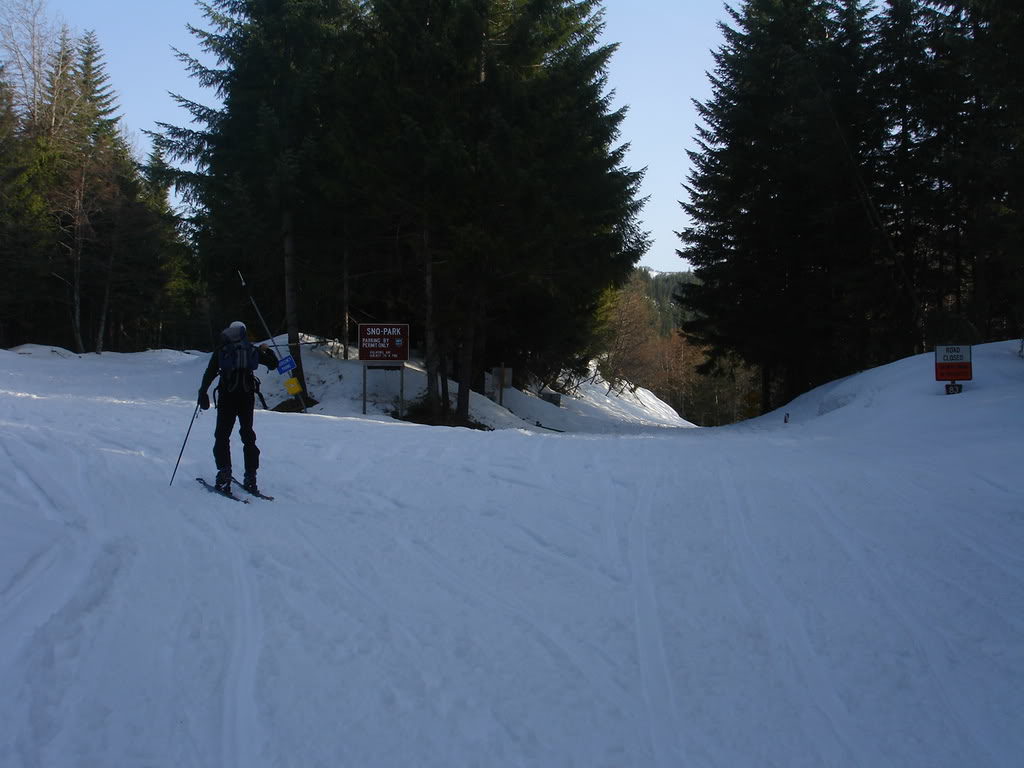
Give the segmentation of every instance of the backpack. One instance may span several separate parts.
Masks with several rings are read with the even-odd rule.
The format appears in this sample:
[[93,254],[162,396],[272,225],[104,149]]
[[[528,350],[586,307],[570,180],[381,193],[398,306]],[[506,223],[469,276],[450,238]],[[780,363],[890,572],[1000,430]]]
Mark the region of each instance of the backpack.
[[224,334],[218,355],[221,381],[220,386],[227,390],[232,391],[242,388],[246,391],[253,391],[251,372],[255,371],[259,364],[259,350],[244,337],[237,341],[232,341]]

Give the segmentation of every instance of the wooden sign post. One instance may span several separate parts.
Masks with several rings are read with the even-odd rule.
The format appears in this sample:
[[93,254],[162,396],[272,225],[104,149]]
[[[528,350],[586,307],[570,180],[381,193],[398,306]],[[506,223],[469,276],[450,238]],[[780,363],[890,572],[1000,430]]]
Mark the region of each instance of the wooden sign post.
[[405,363],[409,358],[409,324],[393,323],[389,324],[358,324],[359,348],[359,359],[363,364],[363,402],[362,413],[366,415],[367,385],[367,369],[382,370],[399,370],[401,375],[399,416],[404,416],[404,377]]

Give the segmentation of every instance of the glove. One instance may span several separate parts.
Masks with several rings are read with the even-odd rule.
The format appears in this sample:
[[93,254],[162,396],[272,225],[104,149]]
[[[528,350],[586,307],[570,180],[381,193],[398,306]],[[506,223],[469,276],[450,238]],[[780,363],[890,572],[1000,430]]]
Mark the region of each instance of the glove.
[[269,349],[268,345],[264,343],[259,346],[261,361],[267,368],[268,372],[278,367],[279,361],[274,352]]
[[210,400],[208,395],[206,391],[200,390],[198,398],[198,404],[201,409],[205,411],[210,408]]

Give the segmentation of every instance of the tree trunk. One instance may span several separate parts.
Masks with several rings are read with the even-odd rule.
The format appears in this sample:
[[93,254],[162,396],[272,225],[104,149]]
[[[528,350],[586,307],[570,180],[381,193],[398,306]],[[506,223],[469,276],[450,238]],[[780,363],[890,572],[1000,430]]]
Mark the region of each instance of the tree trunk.
[[440,397],[441,414],[447,419],[451,406],[449,384],[449,356],[447,350],[447,341],[443,344],[439,345],[439,374],[441,390]]
[[342,304],[343,318],[342,329],[343,359],[348,361],[349,357],[350,321],[350,279],[349,260],[350,254],[347,244],[343,252],[343,291]]
[[301,389],[297,396],[305,411],[306,405],[304,394],[308,392],[301,357],[300,334],[298,322],[298,304],[296,292],[294,273],[294,246],[293,219],[291,209],[286,209],[282,214],[281,226],[284,257],[285,289],[285,305],[289,352],[297,365],[293,375],[297,378]]
[[74,191],[74,197],[72,207],[72,236],[73,240],[71,249],[72,267],[72,326],[73,336],[77,354],[85,353],[81,324],[81,267],[85,235],[85,219],[84,198],[85,174],[83,169],[79,182]]
[[458,378],[459,386],[456,419],[466,424],[469,418],[470,393],[475,389],[482,394],[484,380],[482,367],[479,371],[473,364],[482,360],[485,339],[484,332],[483,311],[484,299],[478,294],[471,299],[468,313],[463,326],[463,334],[458,352]]
[[108,261],[108,266],[107,277],[105,282],[103,298],[100,310],[96,338],[95,350],[96,354],[102,354],[104,346],[104,336],[106,328],[106,322],[109,310],[109,303],[111,288],[113,265],[113,255],[112,251]]
[[761,370],[761,414],[768,413],[771,408],[771,371],[769,365],[762,365]]
[[461,342],[458,352],[458,380],[459,384],[456,417],[461,422],[466,423],[469,419],[469,411],[471,387],[473,379],[473,361],[475,321],[472,316],[464,326]]
[[104,347],[104,339],[108,318],[113,271],[118,240],[119,217],[115,213],[114,228],[107,261],[107,271],[102,302],[99,315],[95,350],[96,354],[102,354]]
[[433,313],[433,285],[432,256],[429,246],[429,228],[424,224],[421,244],[424,269],[424,322],[425,344],[425,362],[427,381],[427,404],[432,419],[436,421],[440,414],[440,406],[438,392],[438,359],[436,337]]

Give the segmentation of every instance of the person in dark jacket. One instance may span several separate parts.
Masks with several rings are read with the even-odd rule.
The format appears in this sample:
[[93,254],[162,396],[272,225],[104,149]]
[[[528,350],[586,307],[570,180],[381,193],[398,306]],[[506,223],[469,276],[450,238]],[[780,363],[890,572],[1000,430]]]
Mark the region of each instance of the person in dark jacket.
[[198,405],[204,410],[210,409],[210,401],[207,391],[214,378],[220,375],[220,382],[215,392],[217,415],[213,453],[217,467],[216,490],[229,493],[232,476],[230,449],[230,436],[237,418],[242,442],[245,471],[243,485],[249,491],[259,493],[256,479],[260,452],[256,444],[256,435],[253,429],[255,399],[260,385],[253,372],[261,364],[267,366],[268,371],[278,366],[278,359],[265,343],[256,348],[248,341],[246,326],[241,321],[235,321],[222,333],[219,345],[212,353],[199,390]]

